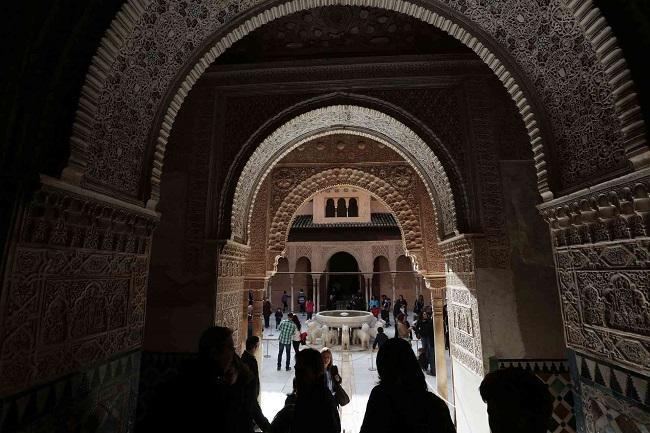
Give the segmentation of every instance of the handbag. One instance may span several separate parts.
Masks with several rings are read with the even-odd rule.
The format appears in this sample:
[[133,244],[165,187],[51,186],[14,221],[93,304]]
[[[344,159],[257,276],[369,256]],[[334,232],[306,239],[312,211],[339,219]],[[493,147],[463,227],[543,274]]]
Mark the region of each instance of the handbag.
[[340,406],[344,406],[348,404],[350,402],[350,398],[346,392],[343,388],[340,383],[336,382],[334,382],[334,393],[335,399]]

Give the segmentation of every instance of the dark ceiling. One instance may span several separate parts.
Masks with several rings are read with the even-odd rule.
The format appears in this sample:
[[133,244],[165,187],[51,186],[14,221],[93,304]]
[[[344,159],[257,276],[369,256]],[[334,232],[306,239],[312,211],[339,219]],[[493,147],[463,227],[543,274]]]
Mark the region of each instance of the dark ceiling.
[[218,59],[217,64],[234,64],[296,60],[325,59],[349,57],[469,53],[473,52],[446,33],[431,25],[399,13],[373,8],[366,8],[347,6],[336,6],[314,9],[290,15],[261,27],[236,43]]

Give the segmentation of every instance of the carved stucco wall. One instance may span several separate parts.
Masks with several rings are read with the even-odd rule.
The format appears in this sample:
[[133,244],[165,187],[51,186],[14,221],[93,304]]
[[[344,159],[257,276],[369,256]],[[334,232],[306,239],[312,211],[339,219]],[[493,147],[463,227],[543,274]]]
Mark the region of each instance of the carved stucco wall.
[[422,233],[418,216],[408,205],[403,196],[388,182],[370,173],[350,168],[334,168],[317,173],[293,187],[274,214],[270,227],[270,232],[268,248],[270,254],[278,254],[285,250],[289,230],[296,212],[312,195],[324,189],[340,185],[348,185],[363,188],[385,203],[394,214],[402,232],[406,249],[412,254],[415,261],[418,265],[423,266]]
[[249,246],[226,240],[219,248],[218,256],[217,283],[218,290],[215,301],[215,325],[228,327],[233,330],[233,337],[236,347],[241,346],[246,338],[246,334],[242,328],[242,322],[244,315],[243,299],[244,287],[244,265],[250,250]]
[[605,183],[541,207],[542,213],[549,223],[553,243],[566,343],[576,353],[578,374],[575,379],[581,391],[578,395],[582,406],[582,416],[578,418],[580,432],[596,432],[608,428],[623,431],[643,431],[649,424],[647,413],[650,409],[648,378],[650,374],[650,193],[650,173],[646,170],[619,179],[615,182]]
[[275,163],[301,144],[316,137],[344,132],[351,134],[371,138],[391,148],[409,163],[422,179],[428,190],[430,197],[436,205],[440,232],[442,237],[454,234],[457,226],[455,204],[448,177],[436,155],[410,128],[393,118],[377,111],[357,106],[334,105],[302,114],[284,124],[263,141],[247,162],[239,178],[233,200],[231,223],[233,239],[246,239],[250,226],[250,215],[257,190]]
[[[537,165],[540,191],[547,199],[553,197],[548,188],[546,159],[555,153],[560,187],[568,187],[626,166],[626,154],[638,167],[648,164],[643,125],[624,60],[609,28],[591,2],[553,0],[543,4],[521,0],[503,1],[486,6],[464,0],[450,0],[444,3],[421,8],[399,0],[388,2],[358,2],[366,6],[378,6],[406,13],[444,29],[474,50],[498,75],[517,104],[528,129]],[[152,147],[156,146],[151,174],[152,203],[156,202],[166,142],[177,112],[188,91],[209,64],[231,44],[265,22],[316,5],[297,1],[269,9],[250,19],[219,40],[234,20],[257,2],[191,3],[177,1],[149,2],[145,0],[130,0],[113,22],[89,72],[73,134],[71,159],[64,177],[94,188],[108,188],[130,197],[139,197],[147,188],[142,185],[149,164],[145,159]],[[217,44],[203,55],[186,78],[177,74],[210,39]],[[544,144],[544,128],[551,129],[551,142]],[[519,70],[530,85],[519,82]],[[594,148],[613,150],[609,152],[592,152]],[[168,106],[165,97],[169,94],[174,95]],[[541,125],[547,115],[549,125]]]
[[[100,426],[111,421],[114,428],[127,431],[133,415],[139,367],[139,354],[130,353],[141,348],[144,332],[145,304],[152,233],[158,218],[155,213],[121,203],[108,197],[82,190],[44,177],[43,183],[21,210],[12,239],[12,257],[9,261],[0,304],[0,403],[3,429],[34,427],[36,421],[46,430],[71,422],[75,414],[82,418],[96,413]],[[23,417],[26,401],[31,401],[37,413],[30,412]],[[10,395],[28,388],[32,391],[21,396],[22,402]],[[71,393],[67,398],[53,390],[68,387]],[[47,396],[52,405],[44,406],[39,398]],[[105,404],[113,408],[110,416],[102,411]]]
[[650,374],[650,236],[650,182],[647,174],[643,176],[629,176],[617,185],[603,185],[599,188],[561,201],[543,208],[543,214],[549,222],[554,246],[560,294],[563,310],[567,343],[571,348]]

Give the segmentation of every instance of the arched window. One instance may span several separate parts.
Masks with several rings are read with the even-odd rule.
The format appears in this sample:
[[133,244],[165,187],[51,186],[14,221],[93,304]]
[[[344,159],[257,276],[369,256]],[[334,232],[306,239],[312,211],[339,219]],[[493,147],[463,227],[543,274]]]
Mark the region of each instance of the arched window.
[[357,200],[356,198],[351,198],[349,199],[348,212],[348,217],[357,217],[359,216]]
[[339,217],[346,217],[347,215],[347,208],[345,200],[346,199],[340,198],[337,201],[336,216]]
[[335,217],[335,209],[334,200],[330,198],[331,199],[327,199],[325,209],[325,217]]

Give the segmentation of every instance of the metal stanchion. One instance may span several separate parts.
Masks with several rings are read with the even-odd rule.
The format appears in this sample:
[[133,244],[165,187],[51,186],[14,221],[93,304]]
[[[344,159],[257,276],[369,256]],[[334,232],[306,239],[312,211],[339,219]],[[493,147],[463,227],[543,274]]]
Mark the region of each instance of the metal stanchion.
[[265,353],[264,358],[270,358],[271,356],[269,354],[269,341],[268,339],[264,340],[266,341],[266,355]]
[[376,371],[376,369],[374,365],[374,351],[371,351],[370,357],[371,363],[371,367],[370,365],[369,371]]

